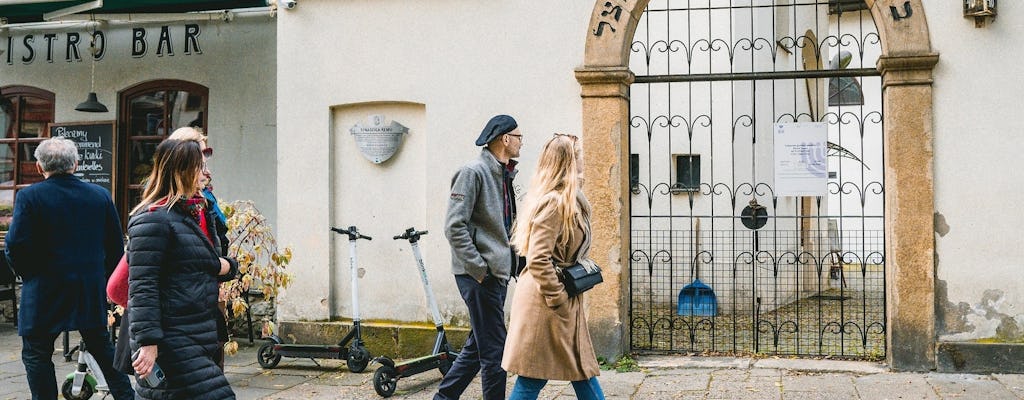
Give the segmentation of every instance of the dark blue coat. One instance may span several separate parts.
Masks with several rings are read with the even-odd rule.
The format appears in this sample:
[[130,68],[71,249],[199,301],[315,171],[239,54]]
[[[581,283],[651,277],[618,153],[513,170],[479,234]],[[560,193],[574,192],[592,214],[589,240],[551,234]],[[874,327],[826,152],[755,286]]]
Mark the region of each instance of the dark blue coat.
[[124,251],[123,236],[119,219],[110,195],[100,186],[84,182],[70,174],[57,174],[18,192],[15,203],[12,223],[6,237],[6,253],[14,269],[23,279],[18,331],[21,336],[107,327],[106,278],[116,265]]

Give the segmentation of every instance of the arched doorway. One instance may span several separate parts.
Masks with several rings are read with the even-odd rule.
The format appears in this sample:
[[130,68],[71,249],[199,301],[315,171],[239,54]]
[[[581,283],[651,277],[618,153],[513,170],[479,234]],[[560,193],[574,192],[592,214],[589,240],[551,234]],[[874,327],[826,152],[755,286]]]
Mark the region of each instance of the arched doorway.
[[[931,70],[939,57],[931,51],[921,1],[900,2],[901,8],[891,7],[895,1],[866,1],[877,28],[882,50],[876,68],[882,79],[884,146],[886,154],[900,154],[885,159],[884,178],[887,186],[884,210],[886,245],[886,323],[887,358],[894,369],[926,370],[934,367],[934,279],[932,230],[933,188],[931,169]],[[584,66],[575,72],[582,87],[584,135],[588,149],[588,192],[595,206],[595,258],[609,265],[609,272],[619,276],[592,297],[591,323],[596,328],[595,341],[599,353],[607,355],[629,351],[630,224],[629,215],[630,190],[629,173],[629,87],[635,76],[628,68],[632,38],[648,1],[600,1],[596,2],[589,29]],[[754,2],[770,8],[781,2],[764,0]]]

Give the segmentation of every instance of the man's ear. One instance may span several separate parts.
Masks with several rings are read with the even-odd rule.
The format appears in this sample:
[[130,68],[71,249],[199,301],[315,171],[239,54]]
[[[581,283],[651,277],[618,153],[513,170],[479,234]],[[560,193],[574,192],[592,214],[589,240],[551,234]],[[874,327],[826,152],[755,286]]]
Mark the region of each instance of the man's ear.
[[40,162],[37,161],[35,164],[37,171],[40,175],[44,175],[44,171],[40,163]]
[[73,173],[77,171],[77,166],[78,168],[79,162],[77,161],[75,161],[70,171],[69,172],[73,174]]

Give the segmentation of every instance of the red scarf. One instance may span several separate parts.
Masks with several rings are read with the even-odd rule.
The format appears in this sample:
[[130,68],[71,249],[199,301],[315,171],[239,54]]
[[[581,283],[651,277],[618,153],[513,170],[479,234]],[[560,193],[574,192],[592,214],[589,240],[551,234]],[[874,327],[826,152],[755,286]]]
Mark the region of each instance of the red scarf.
[[184,209],[188,211],[193,218],[199,225],[202,231],[206,236],[208,240],[212,243],[212,238],[208,227],[208,223],[205,210],[207,206],[207,201],[203,195],[198,192],[191,197],[180,202]]

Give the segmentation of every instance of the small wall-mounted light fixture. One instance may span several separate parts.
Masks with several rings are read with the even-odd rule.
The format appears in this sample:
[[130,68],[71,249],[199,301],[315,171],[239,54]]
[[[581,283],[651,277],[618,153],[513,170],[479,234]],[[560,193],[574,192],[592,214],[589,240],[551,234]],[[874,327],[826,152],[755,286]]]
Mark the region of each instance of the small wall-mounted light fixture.
[[963,0],[964,6],[963,12],[965,18],[972,17],[974,18],[976,27],[983,27],[989,18],[994,19],[997,14],[997,0]]

